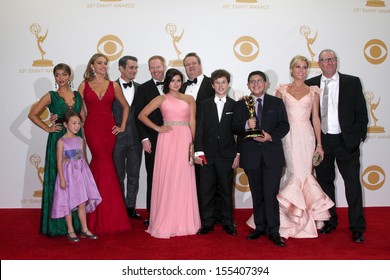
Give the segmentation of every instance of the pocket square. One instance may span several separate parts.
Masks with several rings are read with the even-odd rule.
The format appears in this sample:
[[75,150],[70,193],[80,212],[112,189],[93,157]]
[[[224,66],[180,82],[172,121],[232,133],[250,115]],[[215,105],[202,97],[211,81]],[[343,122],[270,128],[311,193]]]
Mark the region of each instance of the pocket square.
[[226,114],[233,114],[233,112],[226,112]]

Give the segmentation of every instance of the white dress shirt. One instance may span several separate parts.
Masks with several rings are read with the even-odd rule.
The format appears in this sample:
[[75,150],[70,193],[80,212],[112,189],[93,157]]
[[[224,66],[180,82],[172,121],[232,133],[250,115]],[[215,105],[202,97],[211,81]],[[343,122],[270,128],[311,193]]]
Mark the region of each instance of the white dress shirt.
[[204,77],[204,75],[203,74],[197,77],[196,76],[197,82],[198,83],[192,83],[192,84],[187,86],[185,92],[185,94],[193,96],[196,101],[197,95]]
[[134,97],[135,90],[134,85],[134,83],[135,82],[131,81],[133,84],[131,87],[126,87],[126,89],[123,85],[123,83],[128,83],[121,78],[119,78],[120,85],[123,93],[129,105],[131,105],[133,101]]
[[[336,73],[330,80],[327,85],[328,89],[328,134],[337,134],[341,133],[341,130],[339,122],[338,104],[339,102],[339,75],[336,71]],[[323,89],[325,85],[326,77],[322,76],[321,79],[321,89]],[[322,109],[323,90],[322,90],[320,96],[320,105]]]

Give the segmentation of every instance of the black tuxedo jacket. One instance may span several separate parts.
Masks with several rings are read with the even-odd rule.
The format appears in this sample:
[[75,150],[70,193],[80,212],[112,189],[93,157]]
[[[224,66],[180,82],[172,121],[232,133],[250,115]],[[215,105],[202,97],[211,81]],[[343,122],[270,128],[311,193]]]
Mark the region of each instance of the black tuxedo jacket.
[[249,118],[249,112],[244,100],[240,100],[236,104],[233,116],[233,131],[238,137],[238,150],[240,154],[240,166],[244,169],[257,169],[261,163],[261,155],[263,155],[265,166],[271,168],[280,168],[284,166],[285,161],[281,139],[288,133],[290,128],[286,111],[285,106],[282,100],[274,96],[268,94],[264,94],[264,102],[262,114],[261,129],[270,134],[273,140],[262,143],[249,139],[244,139],[245,135],[245,127],[246,123]]
[[226,99],[222,114],[221,121],[219,121],[217,107],[214,100],[214,97],[203,100],[199,105],[197,109],[197,114],[195,142],[195,151],[204,151],[207,161],[211,161],[216,158],[227,159],[234,159],[237,152],[235,138],[232,129],[232,125],[234,109],[236,101],[228,97]]
[[[368,117],[366,103],[362,90],[362,86],[359,78],[354,76],[339,73],[340,80],[339,81],[339,98],[338,111],[342,137],[347,148],[354,149],[360,145],[360,142],[365,140],[367,133]],[[323,75],[319,75],[304,82],[308,85],[316,85],[320,88],[321,76]]]
[[[211,97],[214,97],[215,93],[215,92],[211,85],[211,79],[208,77],[204,75],[202,76],[204,76],[197,95],[196,102],[198,104],[204,100]],[[182,87],[181,90],[184,94],[188,85],[188,82],[185,82]]]
[[[124,144],[129,144],[131,145],[135,143],[139,143],[139,139],[136,127],[136,118],[134,109],[133,105],[134,101],[134,98],[132,104],[129,104],[130,108],[130,110],[126,125],[125,131],[117,135],[117,143],[120,142]],[[123,109],[121,103],[116,99],[115,99],[112,106],[112,110],[114,117],[117,126],[120,126],[122,122],[123,113]],[[135,93],[139,85],[138,83],[134,82],[133,83]],[[115,81],[120,85],[119,78]]]
[[[142,110],[151,100],[160,95],[156,85],[153,79],[152,79],[140,85],[139,85],[135,94],[133,105],[135,112],[136,124],[139,137],[141,141],[146,138],[149,138],[153,145],[153,150],[157,141],[158,132],[148,127],[138,120],[138,115]],[[163,120],[162,115],[160,109],[157,109],[148,116],[152,122],[159,126],[163,125]]]

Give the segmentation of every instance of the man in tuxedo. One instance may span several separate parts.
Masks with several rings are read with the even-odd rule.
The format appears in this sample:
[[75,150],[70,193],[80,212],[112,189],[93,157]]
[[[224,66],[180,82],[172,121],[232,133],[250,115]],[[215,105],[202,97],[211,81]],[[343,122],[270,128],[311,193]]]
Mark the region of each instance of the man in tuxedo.
[[322,75],[314,77],[306,81],[306,85],[317,85],[323,89],[320,97],[321,115],[322,142],[324,153],[324,159],[316,169],[317,180],[326,194],[335,202],[335,206],[330,209],[331,218],[325,224],[320,233],[327,234],[335,230],[338,224],[338,218],[336,213],[336,202],[334,181],[335,179],[335,160],[344,181],[346,198],[348,205],[348,210],[349,228],[352,232],[352,240],[358,243],[363,242],[366,225],[363,208],[362,191],[360,180],[360,143],[364,141],[367,133],[368,117],[365,99],[362,90],[362,86],[359,78],[353,76],[342,74],[337,71],[337,64],[338,60],[334,50],[326,49],[319,54],[319,66],[322,71]]
[[[140,121],[138,119],[138,115],[141,111],[151,100],[163,93],[162,89],[166,68],[165,60],[162,56],[156,55],[149,58],[148,65],[152,78],[139,86],[136,92],[133,104],[135,112],[137,129],[144,153],[145,157],[145,164],[147,175],[147,211],[150,212],[150,207],[152,183],[154,163],[156,145],[157,141],[158,133],[154,130],[146,126]],[[149,117],[156,125],[163,125],[163,118],[160,110],[158,108],[149,115]],[[149,225],[149,217],[144,222],[145,225]]]
[[[142,149],[138,134],[136,127],[136,120],[135,111],[133,105],[134,94],[139,85],[134,80],[138,70],[138,65],[137,58],[132,56],[124,56],[119,61],[119,69],[121,76],[115,81],[120,85],[126,99],[130,106],[130,110],[126,125],[125,131],[117,135],[113,156],[122,192],[127,210],[128,216],[134,219],[142,219],[135,209],[139,185],[139,180],[140,168],[142,157]],[[122,107],[119,101],[115,100],[112,107],[113,114],[117,125],[121,124],[122,120]],[[126,190],[124,185],[125,177],[126,179]]]
[[181,91],[186,94],[192,95],[196,101],[197,105],[202,101],[206,99],[214,96],[214,90],[212,87],[210,78],[204,75],[203,72],[200,57],[196,53],[192,52],[187,54],[183,60],[183,62],[188,79],[183,85]]
[[[200,57],[194,52],[190,52],[184,57],[183,62],[186,74],[188,78],[186,82],[182,86],[181,92],[193,96],[196,102],[197,106],[204,100],[215,96],[215,92],[211,84],[210,78],[203,74],[203,71]],[[202,198],[200,192],[200,182],[199,167],[197,164],[195,167],[196,177],[197,193],[200,212],[202,217]],[[217,218],[216,222],[220,223],[220,210],[222,206],[220,204],[223,202],[218,202],[215,210]],[[217,193],[217,201],[220,201],[219,195]]]
[[202,226],[196,234],[201,235],[206,234],[214,230],[214,225],[217,218],[215,215],[216,199],[217,194],[222,203],[219,205],[221,213],[219,218],[223,226],[223,230],[230,235],[236,235],[237,232],[233,222],[233,185],[234,169],[238,167],[239,159],[237,152],[235,138],[232,129],[232,124],[235,101],[227,96],[228,87],[230,82],[230,74],[226,71],[221,69],[213,72],[211,76],[211,82],[215,92],[215,96],[204,100],[200,103],[197,110],[195,144],[195,162],[201,165],[199,169],[200,181],[200,189],[202,220]]
[[[250,91],[256,113],[255,117],[250,117],[249,111],[247,106],[245,100],[240,100],[236,104],[233,116],[233,130],[238,137],[238,148],[240,155],[240,165],[244,170],[248,178],[253,202],[253,210],[255,229],[252,233],[248,235],[247,239],[253,240],[267,234],[269,238],[275,245],[285,247],[285,241],[280,237],[279,230],[280,225],[279,210],[279,205],[276,197],[278,193],[282,171],[285,161],[281,139],[289,132],[289,126],[287,114],[284,103],[280,99],[264,92],[268,86],[266,75],[260,71],[254,71],[249,74],[247,84]],[[259,136],[251,138],[245,138],[246,130],[255,128],[260,129],[263,133],[263,137]]]

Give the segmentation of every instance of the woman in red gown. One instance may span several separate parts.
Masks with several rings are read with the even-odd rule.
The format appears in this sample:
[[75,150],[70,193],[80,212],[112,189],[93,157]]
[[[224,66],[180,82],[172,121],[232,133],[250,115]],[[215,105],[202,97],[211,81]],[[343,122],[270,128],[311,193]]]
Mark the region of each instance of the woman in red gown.
[[[83,97],[86,107],[87,114],[84,126],[84,131],[87,144],[91,152],[92,158],[90,164],[91,170],[102,198],[102,201],[97,210],[88,215],[88,224],[92,231],[98,234],[102,234],[118,232],[130,230],[131,228],[122,196],[120,187],[113,159],[113,151],[116,139],[116,135],[124,131],[125,126],[129,112],[129,106],[118,84],[109,80],[107,71],[108,67],[108,59],[105,55],[97,53],[92,56],[87,65],[84,75],[84,80],[80,85],[78,90]],[[116,126],[112,112],[112,104],[116,97],[123,106],[123,115],[121,127]]]

